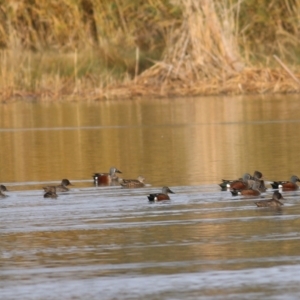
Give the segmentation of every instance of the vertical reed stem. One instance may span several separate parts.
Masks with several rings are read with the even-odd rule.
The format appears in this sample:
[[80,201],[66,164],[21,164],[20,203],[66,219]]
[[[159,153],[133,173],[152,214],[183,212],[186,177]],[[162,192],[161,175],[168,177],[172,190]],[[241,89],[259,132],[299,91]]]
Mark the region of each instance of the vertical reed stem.
[[135,74],[134,81],[136,84],[139,68],[139,47],[136,47],[136,59],[135,70]]

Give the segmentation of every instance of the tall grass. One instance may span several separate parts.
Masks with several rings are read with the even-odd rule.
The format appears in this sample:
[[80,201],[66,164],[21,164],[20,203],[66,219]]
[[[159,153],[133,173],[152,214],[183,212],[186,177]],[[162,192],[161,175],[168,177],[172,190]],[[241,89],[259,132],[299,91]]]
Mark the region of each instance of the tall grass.
[[[200,80],[208,86],[211,82],[224,82],[249,68],[268,68],[278,66],[271,55],[276,54],[293,70],[300,62],[299,48],[300,44],[300,0],[248,0],[200,0],[143,0],[101,0],[13,0],[3,2],[0,7],[0,96],[4,99],[18,95],[22,96],[52,98],[77,95],[95,98],[104,96],[108,87],[128,83],[135,77],[131,84],[150,84],[160,85],[160,90],[168,81],[177,80],[189,84]],[[137,73],[143,73],[137,79]]]
[[300,0],[286,0],[282,1],[276,0],[264,0],[260,1],[256,0],[248,0],[242,2],[240,8],[239,27],[240,25],[239,37],[241,46],[251,60],[255,62],[262,61],[269,64],[269,59],[274,53],[290,64],[300,64],[299,48],[300,44]]

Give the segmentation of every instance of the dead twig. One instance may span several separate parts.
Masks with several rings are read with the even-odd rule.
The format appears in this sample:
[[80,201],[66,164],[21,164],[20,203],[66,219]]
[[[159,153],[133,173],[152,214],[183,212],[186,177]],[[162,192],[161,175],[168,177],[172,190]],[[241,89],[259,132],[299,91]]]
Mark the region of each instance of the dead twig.
[[272,56],[276,59],[276,60],[282,67],[291,77],[292,79],[300,85],[300,81],[299,80],[286,65],[275,55]]

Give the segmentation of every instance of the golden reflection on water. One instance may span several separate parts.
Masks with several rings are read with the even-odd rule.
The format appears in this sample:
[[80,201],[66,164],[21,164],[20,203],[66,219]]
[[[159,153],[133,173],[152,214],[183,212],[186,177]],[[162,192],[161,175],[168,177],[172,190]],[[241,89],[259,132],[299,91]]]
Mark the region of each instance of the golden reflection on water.
[[1,142],[0,155],[0,182],[13,182],[59,180],[66,178],[72,180],[90,179],[93,172],[106,172],[112,165],[122,170],[124,178],[135,178],[139,175],[146,177],[147,182],[156,186],[167,185],[192,185],[218,183],[221,178],[238,178],[245,172],[252,172],[257,169],[263,172],[267,179],[287,179],[293,174],[299,175],[299,141],[297,137],[300,127],[299,95],[273,96],[229,97],[211,97],[157,100],[117,101],[70,103],[37,103],[17,102],[0,105],[0,138]]

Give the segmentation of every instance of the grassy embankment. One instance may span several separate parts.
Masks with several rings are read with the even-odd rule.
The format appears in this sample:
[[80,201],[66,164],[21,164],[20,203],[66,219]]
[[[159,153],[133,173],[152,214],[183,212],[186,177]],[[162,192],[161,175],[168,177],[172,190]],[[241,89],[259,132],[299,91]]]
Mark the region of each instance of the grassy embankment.
[[241,1],[237,0],[183,0],[147,0],[143,1],[121,0],[62,0],[58,1],[36,0],[13,0],[0,4],[0,94],[1,101],[18,98],[47,100],[66,99],[97,99],[116,98],[120,99],[143,96],[160,96],[258,93],[293,92],[300,92],[300,22],[300,0],[262,0]]

